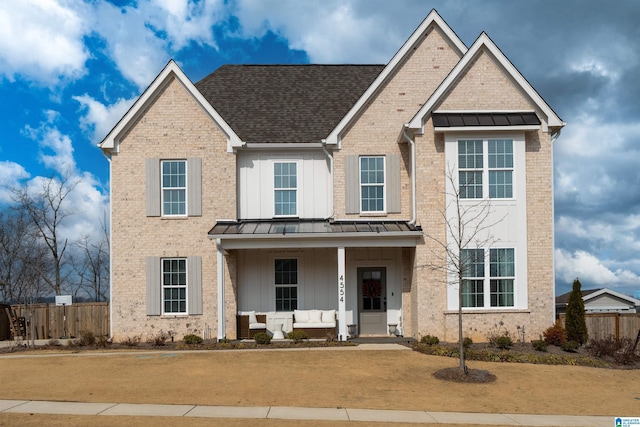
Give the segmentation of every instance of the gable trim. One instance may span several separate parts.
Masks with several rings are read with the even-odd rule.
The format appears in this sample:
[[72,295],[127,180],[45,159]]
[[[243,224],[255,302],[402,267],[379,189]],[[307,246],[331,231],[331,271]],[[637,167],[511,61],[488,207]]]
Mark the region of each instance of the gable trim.
[[490,54],[511,80],[521,88],[524,94],[534,106],[537,112],[542,119],[542,128],[547,133],[551,128],[554,134],[561,129],[565,124],[508,59],[493,42],[484,31],[469,49],[447,77],[443,81],[433,94],[411,120],[407,126],[419,133],[424,133],[424,124],[437,105],[442,101],[447,93],[454,87],[478,56],[483,53]]
[[464,57],[464,55],[467,51],[467,47],[436,11],[434,8],[393,57],[365,92],[331,132],[323,142],[329,145],[339,145],[343,131],[352,123],[362,110],[377,93],[403,62],[423,36],[433,30],[439,30],[460,57]]
[[104,152],[118,153],[120,140],[136,122],[139,117],[145,112],[147,106],[157,98],[161,92],[169,83],[174,78],[178,80],[188,92],[200,105],[227,137],[227,147],[228,151],[233,151],[233,149],[242,146],[242,142],[233,130],[195,87],[185,74],[172,58],[148,87],[138,98],[127,112],[114,127],[98,145]]
[[582,297],[582,298],[585,303],[602,295],[608,294],[636,306],[640,306],[640,300],[634,298],[627,295],[622,294],[613,290],[607,288],[603,288],[596,291]]

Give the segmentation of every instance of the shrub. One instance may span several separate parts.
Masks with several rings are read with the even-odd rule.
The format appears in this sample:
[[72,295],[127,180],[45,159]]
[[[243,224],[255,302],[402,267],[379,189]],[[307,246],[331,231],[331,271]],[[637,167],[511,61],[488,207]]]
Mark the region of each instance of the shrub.
[[576,352],[580,345],[581,344],[576,341],[572,340],[568,340],[570,341],[567,341],[561,345],[562,350],[566,351],[567,352]]
[[101,335],[97,337],[96,338],[96,343],[99,347],[103,348],[107,347],[107,345],[111,343],[111,341],[109,337],[105,335]]
[[81,346],[90,346],[95,344],[96,340],[95,336],[93,332],[86,330],[82,330],[84,331],[80,331],[80,339],[78,344]]
[[567,340],[577,342],[581,345],[587,342],[588,334],[585,317],[584,302],[582,298],[581,285],[580,281],[576,278],[573,283],[573,287],[570,294],[566,311],[565,326],[567,336]]
[[166,342],[169,337],[168,335],[161,331],[158,334],[148,339],[148,343],[154,346],[164,346]]
[[513,342],[509,335],[504,335],[495,338],[493,343],[491,343],[497,347],[497,348],[507,350],[512,347],[513,343]]
[[548,344],[557,346],[561,346],[563,343],[567,341],[567,337],[566,332],[560,323],[556,322],[554,326],[549,327],[548,329],[543,332],[544,341]]
[[436,345],[440,342],[438,336],[426,335],[421,338],[421,342],[422,344],[431,345]]
[[306,339],[308,339],[308,337],[307,333],[303,330],[293,330],[287,334],[287,338],[292,340],[296,343],[298,343]]
[[265,332],[259,332],[254,335],[254,339],[257,344],[269,344],[271,341],[271,336]]
[[141,341],[141,336],[137,335],[137,336],[130,337],[126,337],[121,343],[122,344],[129,347],[136,347]]
[[629,338],[625,338],[617,339],[613,337],[597,339],[591,339],[585,347],[586,350],[593,356],[601,358],[611,358],[616,364],[627,365],[637,363],[640,358],[634,351],[635,341]]
[[463,340],[463,346],[466,350],[467,349],[473,344],[473,340],[469,337],[464,337]]
[[542,340],[535,340],[533,341],[532,342],[532,347],[537,351],[546,352],[547,350],[548,343],[546,341]]
[[188,345],[195,345],[200,344],[203,342],[203,338],[198,335],[194,334],[188,334],[183,337],[183,342]]

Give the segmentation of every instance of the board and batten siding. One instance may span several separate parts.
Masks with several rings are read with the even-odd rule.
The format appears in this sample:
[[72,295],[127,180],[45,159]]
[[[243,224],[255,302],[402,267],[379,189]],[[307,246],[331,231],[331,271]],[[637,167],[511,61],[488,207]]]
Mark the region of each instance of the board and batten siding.
[[274,217],[274,163],[281,162],[295,162],[297,166],[297,217],[304,218],[328,218],[331,214],[331,201],[329,161],[324,153],[320,151],[301,153],[272,153],[250,152],[238,153],[238,183],[239,219],[270,219]]

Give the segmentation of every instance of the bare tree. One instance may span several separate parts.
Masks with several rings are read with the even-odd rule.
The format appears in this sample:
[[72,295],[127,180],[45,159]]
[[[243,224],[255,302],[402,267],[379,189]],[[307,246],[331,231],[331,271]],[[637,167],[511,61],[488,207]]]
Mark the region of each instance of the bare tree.
[[74,267],[78,280],[78,286],[77,291],[83,290],[95,301],[104,301],[108,300],[109,268],[109,237],[106,214],[100,222],[101,228],[101,234],[99,238],[93,240],[88,236],[83,236],[82,239],[75,244],[80,253],[73,261]]
[[465,285],[465,278],[470,275],[474,262],[478,261],[475,252],[469,249],[477,249],[491,246],[495,241],[491,229],[505,218],[493,221],[491,217],[492,212],[489,199],[476,199],[463,197],[474,182],[467,182],[459,183],[455,176],[455,171],[450,167],[446,174],[445,207],[441,212],[446,232],[444,240],[436,236],[426,233],[426,237],[436,243],[438,250],[434,252],[434,262],[427,265],[430,269],[445,272],[447,286],[457,286],[458,292],[458,330],[460,363],[459,368],[466,373],[463,330],[463,289]]
[[24,211],[33,224],[39,236],[44,242],[50,254],[53,265],[53,274],[42,277],[56,295],[60,295],[65,281],[63,272],[66,261],[65,253],[68,246],[69,240],[60,236],[60,227],[63,222],[72,212],[66,209],[67,199],[69,195],[77,185],[79,181],[73,181],[67,176],[59,180],[53,177],[41,180],[41,190],[33,194],[27,186],[14,190],[13,197],[18,209]]

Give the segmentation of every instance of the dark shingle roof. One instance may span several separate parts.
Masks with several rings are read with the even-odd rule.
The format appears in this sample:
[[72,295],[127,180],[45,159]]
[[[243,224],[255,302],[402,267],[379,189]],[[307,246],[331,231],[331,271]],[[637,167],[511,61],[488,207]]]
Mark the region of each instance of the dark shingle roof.
[[196,87],[244,142],[253,143],[263,142],[278,143],[307,142],[319,142],[330,133],[383,69],[385,65],[224,65],[197,83]]

